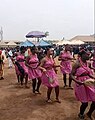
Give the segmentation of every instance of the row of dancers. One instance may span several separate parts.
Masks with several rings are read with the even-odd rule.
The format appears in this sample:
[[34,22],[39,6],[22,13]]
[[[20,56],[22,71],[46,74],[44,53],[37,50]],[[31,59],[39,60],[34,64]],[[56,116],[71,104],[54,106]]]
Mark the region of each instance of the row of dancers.
[[[89,118],[90,120],[94,119],[92,117],[92,113],[94,112],[95,108],[95,79],[94,72],[93,72],[95,69],[95,47],[94,49],[94,53],[92,54],[88,51],[84,49],[81,49],[76,60],[74,60],[70,52],[70,48],[67,44],[65,47],[65,50],[61,52],[58,58],[59,62],[60,60],[60,65],[56,65],[56,64],[53,57],[52,58],[53,52],[54,51],[50,48],[47,48],[44,53],[45,55],[44,57],[40,62],[37,56],[37,49],[34,45],[34,47],[31,47],[29,54],[25,59],[25,57],[24,55],[25,51],[23,47],[20,48],[20,52],[18,52],[15,54],[16,58],[14,62],[15,66],[16,73],[18,80],[19,83],[20,81],[22,86],[23,84],[23,80],[25,77],[25,87],[27,88],[28,79],[31,79],[32,81],[33,94],[39,93],[40,95],[40,88],[41,84],[45,85],[48,89],[47,90],[47,102],[52,102],[51,97],[51,93],[53,88],[55,89],[55,93],[56,97],[55,101],[59,103],[61,103],[60,99],[59,98],[59,83],[57,75],[57,67],[60,67],[60,69],[63,75],[64,85],[64,87],[67,87],[67,74],[69,74],[69,88],[73,89],[72,88],[71,83],[72,83],[72,79],[75,83],[75,88],[74,86],[75,95],[78,101],[79,101],[82,103],[80,107],[80,112],[78,115],[80,119],[82,119]],[[89,110],[87,114],[85,114],[85,111],[88,105],[88,102],[92,102],[92,103]],[[84,82],[89,80],[90,82],[93,81],[93,84],[87,85]],[[75,62],[72,68],[72,61],[74,61]]]

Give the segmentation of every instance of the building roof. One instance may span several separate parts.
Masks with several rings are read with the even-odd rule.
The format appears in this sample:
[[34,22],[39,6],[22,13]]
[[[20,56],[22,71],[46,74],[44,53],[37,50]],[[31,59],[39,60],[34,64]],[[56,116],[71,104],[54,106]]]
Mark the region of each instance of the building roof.
[[88,36],[75,36],[75,37],[71,39],[71,41],[74,40],[80,40],[84,42],[95,42],[95,38],[94,35],[90,35]]

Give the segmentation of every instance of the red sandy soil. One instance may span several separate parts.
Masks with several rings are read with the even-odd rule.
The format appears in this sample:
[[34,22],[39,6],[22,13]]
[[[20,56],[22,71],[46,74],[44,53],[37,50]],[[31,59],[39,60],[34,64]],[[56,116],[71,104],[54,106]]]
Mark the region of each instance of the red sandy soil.
[[[5,64],[4,77],[5,79],[0,81],[0,120],[79,120],[77,116],[79,109],[80,103],[75,99],[74,90],[66,89],[63,88],[63,84],[62,75],[59,70],[58,73],[58,74],[60,86],[60,94],[61,104],[55,102],[51,104],[45,102],[46,98],[46,92],[47,88],[46,87],[42,85],[41,88],[41,95],[33,95],[32,91],[31,82],[30,80],[28,84],[30,87],[30,89],[20,88],[20,87],[17,83],[17,81],[14,68],[10,69],[8,69],[8,64]],[[53,89],[52,94],[52,99],[54,99],[55,98],[55,94]],[[95,113],[94,114],[95,116]]]

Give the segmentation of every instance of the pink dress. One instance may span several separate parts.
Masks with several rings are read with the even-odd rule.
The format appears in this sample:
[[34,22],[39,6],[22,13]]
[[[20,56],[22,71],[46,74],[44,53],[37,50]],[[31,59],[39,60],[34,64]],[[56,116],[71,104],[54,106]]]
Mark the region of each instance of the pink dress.
[[[77,100],[82,101],[80,102],[84,102],[95,101],[95,86],[88,86],[80,85],[76,83],[75,86],[75,93]],[[86,65],[82,65],[84,66],[79,67],[76,72],[76,79],[82,82],[83,82],[88,79],[90,79],[90,76],[89,78],[88,74],[91,74],[92,76],[93,73],[91,69]],[[83,73],[87,74],[86,76],[82,76]]]
[[92,65],[95,69],[95,53],[93,59],[94,60],[92,64]]
[[29,79],[31,79],[40,78],[42,74],[40,69],[38,68],[39,62],[38,57],[37,59],[37,55],[34,55],[30,56],[30,57],[28,61],[28,63],[31,67],[32,68],[28,67],[28,71]]
[[[52,87],[53,88],[53,87],[56,87],[59,86],[57,75],[55,72],[53,67],[54,64],[54,60],[53,59],[46,58],[46,61],[43,67],[47,70],[46,73],[42,73],[42,77],[41,76],[42,84],[44,84],[45,86],[47,86],[47,87]],[[51,83],[49,82],[49,78],[51,78],[55,82]],[[47,75],[49,76],[47,77]],[[50,77],[48,78],[48,77]]]
[[[27,73],[28,75],[28,69],[26,65],[25,64],[25,59],[24,55],[20,54],[16,57],[16,61],[20,64],[20,67],[21,65],[24,70],[26,75]],[[16,74],[19,75],[21,75],[20,71],[19,71],[17,66],[15,65]]]
[[[60,67],[62,73],[65,74],[70,74],[72,69],[71,61],[69,60],[65,60],[67,61],[62,60],[60,64],[61,64],[62,67]],[[72,56],[69,51],[67,52],[62,52],[60,56],[62,58],[72,58]]]

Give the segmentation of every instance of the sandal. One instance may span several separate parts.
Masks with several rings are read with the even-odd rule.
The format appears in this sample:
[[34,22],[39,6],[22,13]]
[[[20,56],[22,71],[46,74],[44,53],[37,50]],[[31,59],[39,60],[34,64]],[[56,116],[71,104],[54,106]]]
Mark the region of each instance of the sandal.
[[64,85],[64,88],[69,87],[66,85]]
[[73,87],[69,86],[69,89],[73,90]]
[[95,118],[91,116],[90,118],[86,113],[85,115],[85,119],[83,120],[95,120]]
[[55,102],[60,103],[62,102],[58,99],[56,99]]
[[35,94],[39,94],[42,95],[40,94],[42,93],[37,90],[35,90]]
[[81,115],[80,113],[78,114],[79,120],[84,120],[84,115]]
[[50,99],[46,100],[47,103],[51,103],[54,102]]

